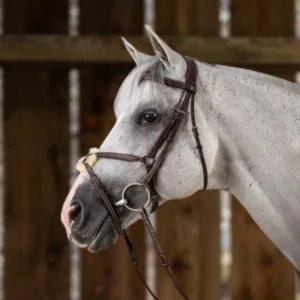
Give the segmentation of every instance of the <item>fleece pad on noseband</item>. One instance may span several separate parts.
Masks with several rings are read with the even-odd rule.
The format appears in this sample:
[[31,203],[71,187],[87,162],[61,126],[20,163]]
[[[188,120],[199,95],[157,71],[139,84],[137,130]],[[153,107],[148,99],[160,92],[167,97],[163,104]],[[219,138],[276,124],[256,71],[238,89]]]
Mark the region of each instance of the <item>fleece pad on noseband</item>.
[[85,168],[84,162],[88,164],[91,167],[93,167],[97,161],[98,159],[96,154],[94,154],[99,152],[99,149],[97,148],[91,148],[88,155],[83,157],[79,159],[76,165],[76,167],[77,171],[81,173],[81,172],[86,171],[86,166]]

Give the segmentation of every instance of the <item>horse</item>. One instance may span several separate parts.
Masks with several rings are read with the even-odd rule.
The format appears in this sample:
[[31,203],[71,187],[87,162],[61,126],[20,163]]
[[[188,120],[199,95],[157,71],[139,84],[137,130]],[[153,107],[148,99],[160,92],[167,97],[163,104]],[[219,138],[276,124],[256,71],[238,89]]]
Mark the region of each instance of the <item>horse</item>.
[[[263,231],[296,268],[300,271],[300,203],[299,199],[300,189],[300,85],[276,77],[240,68],[202,62],[194,60],[197,71],[196,84],[197,89],[194,93],[194,117],[201,142],[200,146],[204,160],[199,159],[199,146],[195,141],[194,128],[190,111],[184,111],[181,124],[163,160],[153,176],[152,188],[158,195],[157,205],[176,199],[184,199],[203,189],[227,191],[236,197]],[[177,82],[185,82],[188,67],[187,59],[164,42],[149,26],[145,26],[155,55],[149,55],[141,52],[123,38],[124,44],[136,65],[122,83],[115,99],[114,106],[116,122],[100,147],[91,150],[90,154],[99,152],[128,154],[137,157],[145,157],[170,121],[182,95],[182,90],[166,84],[165,77]],[[105,203],[99,200],[99,196],[90,179],[89,173],[84,167],[83,157],[78,164],[79,174],[64,202],[61,214],[61,219],[70,240],[80,247],[86,248],[93,253],[109,247],[117,241],[118,231]],[[147,173],[142,162],[137,160],[134,162],[115,158],[104,157],[89,162],[90,168],[101,179],[101,183],[110,202],[116,204],[121,199],[125,189],[133,183],[138,183],[143,181]],[[126,229],[142,217],[140,213],[123,207],[116,209],[120,225]],[[132,205],[144,207],[144,196],[136,188],[129,191]],[[155,206],[152,202],[146,209],[147,214],[151,212]],[[161,150],[156,152],[156,157],[160,155]],[[149,80],[143,80],[146,73]]]

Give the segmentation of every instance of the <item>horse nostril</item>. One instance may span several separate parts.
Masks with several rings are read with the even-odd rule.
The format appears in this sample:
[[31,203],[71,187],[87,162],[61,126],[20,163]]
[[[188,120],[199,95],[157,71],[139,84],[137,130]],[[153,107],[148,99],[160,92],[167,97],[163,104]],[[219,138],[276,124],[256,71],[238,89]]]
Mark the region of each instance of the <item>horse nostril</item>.
[[71,222],[76,222],[80,217],[82,210],[82,208],[80,204],[78,203],[74,203],[70,209],[69,214],[70,214],[70,218]]

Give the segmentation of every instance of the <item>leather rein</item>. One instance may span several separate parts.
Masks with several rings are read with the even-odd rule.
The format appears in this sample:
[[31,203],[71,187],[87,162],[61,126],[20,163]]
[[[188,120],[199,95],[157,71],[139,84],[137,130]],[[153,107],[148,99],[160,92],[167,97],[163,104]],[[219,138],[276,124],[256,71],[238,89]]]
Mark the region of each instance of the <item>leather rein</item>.
[[[197,127],[195,117],[195,95],[197,86],[196,82],[197,78],[197,67],[194,59],[188,57],[184,57],[187,63],[187,68],[185,76],[185,82],[178,81],[165,77],[163,80],[164,84],[170,87],[183,90],[180,99],[176,105],[169,122],[166,127],[161,133],[148,154],[142,157],[130,154],[126,154],[110,152],[99,152],[87,155],[84,159],[83,163],[90,177],[91,182],[106,206],[117,230],[124,238],[128,247],[133,263],[140,278],[146,288],[155,300],[159,299],[152,291],[146,282],[145,277],[140,267],[135,250],[126,230],[123,228],[117,213],[117,207],[123,206],[132,211],[138,212],[141,216],[144,223],[153,241],[158,256],[162,264],[166,269],[176,288],[185,300],[189,299],[177,283],[175,277],[160,245],[157,238],[156,233],[149,219],[146,207],[151,203],[151,213],[157,209],[159,202],[159,197],[155,189],[154,181],[154,177],[159,170],[177,133],[178,132],[183,120],[188,113],[188,109],[190,104],[190,110],[192,130],[202,167],[203,173],[203,192],[207,187],[208,179],[207,168]],[[132,183],[125,187],[122,194],[122,199],[116,203],[112,203],[106,194],[99,177],[94,173],[93,168],[87,160],[90,155],[96,156],[96,161],[101,158],[131,162],[144,163],[147,175],[141,183]],[[134,208],[129,205],[129,199],[126,198],[126,192],[131,189],[137,187],[142,188],[146,196],[147,200],[140,208]],[[150,80],[150,76],[145,73],[142,80]]]

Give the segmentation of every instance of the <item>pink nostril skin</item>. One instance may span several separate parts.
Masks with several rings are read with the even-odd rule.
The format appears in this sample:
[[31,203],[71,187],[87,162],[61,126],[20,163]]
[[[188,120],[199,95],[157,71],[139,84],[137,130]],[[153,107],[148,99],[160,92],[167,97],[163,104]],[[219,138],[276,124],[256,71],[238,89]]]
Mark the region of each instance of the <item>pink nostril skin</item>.
[[71,229],[70,222],[71,224],[70,214],[71,206],[70,208],[69,203],[66,203],[65,201],[65,203],[62,210],[61,215],[61,220],[66,230],[66,232],[69,239],[70,237],[71,233]]
[[73,198],[78,187],[84,182],[87,177],[87,172],[83,172],[79,174],[72,187],[63,205],[61,213],[61,221],[66,229],[67,237],[70,238],[71,232],[71,213],[74,209],[75,208],[71,206],[71,202]]

